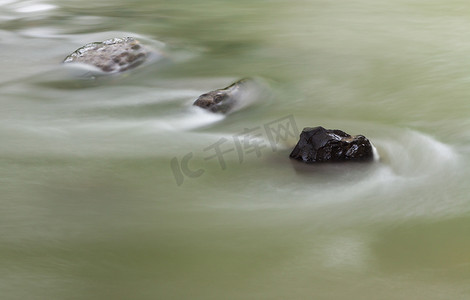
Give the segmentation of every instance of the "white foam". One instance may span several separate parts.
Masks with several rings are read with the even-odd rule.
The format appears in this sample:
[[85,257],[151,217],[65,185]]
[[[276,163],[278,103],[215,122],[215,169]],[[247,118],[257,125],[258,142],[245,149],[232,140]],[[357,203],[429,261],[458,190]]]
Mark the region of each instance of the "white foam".
[[208,125],[219,121],[225,118],[225,116],[221,114],[216,114],[205,111],[196,107],[189,107],[189,113],[183,118],[179,118],[171,120],[171,119],[167,121],[171,124],[176,128],[185,129],[192,129]]
[[436,173],[457,162],[458,156],[454,150],[449,146],[434,139],[428,135],[411,130],[407,130],[397,135],[391,135],[387,140],[376,140],[375,142],[378,146],[382,155],[382,161],[392,169],[397,176],[407,178],[422,178]]
[[17,0],[0,0],[0,6],[2,6],[10,4],[15,2]]
[[28,2],[22,5],[15,9],[16,12],[23,13],[31,13],[47,11],[56,9],[58,7],[56,6],[51,4],[39,3],[32,3]]
[[60,37],[59,31],[55,28],[49,27],[31,27],[33,28],[28,28],[20,31],[21,34],[28,37],[41,38],[55,38]]

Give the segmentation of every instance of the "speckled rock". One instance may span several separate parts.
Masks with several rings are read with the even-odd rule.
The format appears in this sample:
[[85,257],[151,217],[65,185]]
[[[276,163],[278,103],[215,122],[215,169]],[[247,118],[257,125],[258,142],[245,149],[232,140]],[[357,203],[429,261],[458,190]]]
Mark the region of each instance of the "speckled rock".
[[213,112],[220,113],[226,113],[233,109],[236,105],[240,106],[242,103],[239,102],[246,100],[246,96],[254,90],[255,82],[250,79],[242,79],[225,88],[215,90],[201,95],[193,104],[194,105]]
[[355,161],[368,161],[374,158],[374,153],[372,145],[367,138],[361,135],[352,136],[340,130],[329,130],[322,127],[316,127],[314,128],[304,128],[300,136],[299,141],[290,155],[290,157],[307,163],[326,162]]
[[144,62],[151,52],[148,48],[139,43],[139,41],[131,37],[127,37],[125,38],[115,38],[99,42],[90,43],[80,48],[65,58],[64,63],[82,63],[95,66],[105,72],[113,73],[125,71],[136,67]]

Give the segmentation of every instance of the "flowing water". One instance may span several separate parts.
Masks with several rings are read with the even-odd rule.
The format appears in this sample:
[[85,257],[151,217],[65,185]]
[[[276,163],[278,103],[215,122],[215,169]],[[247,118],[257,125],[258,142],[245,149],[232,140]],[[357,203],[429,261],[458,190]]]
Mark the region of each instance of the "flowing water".
[[[467,1],[407,0],[296,0],[178,1],[0,0],[0,299],[427,299],[469,299],[470,295],[470,47],[470,5]],[[302,165],[287,158],[297,139],[298,130],[319,125],[369,137],[381,158],[369,164]],[[86,43],[130,35],[163,53],[166,58],[121,75],[91,77],[84,69],[66,68],[59,63],[69,54]],[[210,114],[190,105],[202,93],[226,86],[241,77],[257,77],[261,90],[252,106],[225,116]]]

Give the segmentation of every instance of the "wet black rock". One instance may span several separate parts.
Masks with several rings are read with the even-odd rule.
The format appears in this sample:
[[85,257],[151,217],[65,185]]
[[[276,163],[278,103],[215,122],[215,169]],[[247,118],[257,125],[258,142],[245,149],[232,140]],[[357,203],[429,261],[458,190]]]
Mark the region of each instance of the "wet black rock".
[[127,37],[125,38],[117,38],[106,40],[102,42],[96,42],[87,44],[74,52],[65,58],[64,63],[81,63],[95,66],[105,72],[113,73],[125,71],[136,67],[144,62],[152,51],[146,47],[139,43],[139,41],[131,37]]
[[[246,101],[250,96],[250,89],[252,92],[255,84],[253,80],[249,79],[242,79],[225,88],[212,91],[201,95],[193,104],[194,105],[213,112],[222,113],[226,113],[234,109],[235,106],[241,106],[242,101],[248,102]],[[251,92],[251,97],[253,94]]]
[[340,130],[329,130],[322,127],[317,127],[313,128],[304,128],[300,136],[299,141],[290,155],[290,157],[307,163],[324,162],[357,161],[368,161],[373,159],[373,147],[367,138],[361,135],[352,136]]

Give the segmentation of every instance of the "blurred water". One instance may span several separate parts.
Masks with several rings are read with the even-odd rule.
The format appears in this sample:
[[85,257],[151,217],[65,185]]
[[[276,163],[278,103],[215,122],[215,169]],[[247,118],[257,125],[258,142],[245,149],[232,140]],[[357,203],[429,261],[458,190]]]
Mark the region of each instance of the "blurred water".
[[[470,220],[469,215],[470,113],[469,4],[462,1],[321,1],[315,0],[273,1],[48,1],[0,0],[0,139],[0,291],[3,299],[468,299],[470,295]],[[276,141],[271,135],[280,124],[291,130],[321,125],[367,136],[377,148],[381,160],[371,164],[303,165],[287,158],[297,139],[292,133]],[[130,35],[166,54],[164,59],[119,76],[89,76],[90,70],[59,65],[65,56],[86,43]],[[245,77],[256,77],[261,88],[255,104],[226,116],[208,114],[190,105],[199,95]],[[245,137],[260,146],[259,152],[241,148]],[[222,162],[212,155],[218,142],[226,153]],[[187,158],[189,174],[181,163]]]

